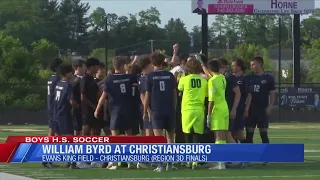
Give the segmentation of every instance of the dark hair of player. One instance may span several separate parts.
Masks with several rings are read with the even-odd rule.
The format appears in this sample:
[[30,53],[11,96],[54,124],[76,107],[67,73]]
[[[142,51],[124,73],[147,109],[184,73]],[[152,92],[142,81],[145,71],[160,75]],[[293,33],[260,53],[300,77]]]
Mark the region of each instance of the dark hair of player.
[[129,74],[137,74],[135,75],[141,74],[142,71],[140,67],[136,64],[132,65],[130,69]]
[[150,63],[151,63],[150,58],[148,55],[143,55],[142,57],[141,55],[137,63],[141,70],[142,68],[142,70],[146,68],[147,68]]
[[218,59],[214,59],[210,61],[209,61],[207,65],[209,70],[215,73],[218,73],[219,72],[220,64]]
[[156,52],[154,54],[153,52],[150,56],[151,62],[153,66],[159,67],[164,65],[165,56],[163,54]]
[[59,75],[63,77],[67,74],[70,73],[74,72],[73,71],[73,68],[71,64],[65,63],[63,63],[59,65],[57,69],[58,76]]
[[58,58],[53,58],[50,63],[49,67],[52,72],[56,72],[59,65],[63,63],[62,59]]
[[103,64],[102,62],[99,66],[99,69],[105,68],[104,62]]
[[225,66],[229,65],[229,64],[228,60],[222,57],[218,59],[218,61],[221,66]]
[[186,64],[186,72],[189,74],[200,74],[202,71],[201,63],[197,60],[193,58],[191,59],[189,59]]
[[72,62],[73,69],[74,68],[75,69],[82,68],[86,63],[87,62],[81,59],[79,59]]
[[113,68],[116,70],[121,70],[122,66],[123,68],[126,63],[127,65],[128,60],[127,60],[128,58],[124,56],[117,56],[113,58]]
[[244,73],[246,71],[246,67],[244,61],[242,59],[238,58],[234,59],[233,62],[235,62],[237,66],[239,66]]
[[256,56],[252,58],[251,61],[254,61],[259,62],[263,67],[264,62],[263,58],[260,56]]

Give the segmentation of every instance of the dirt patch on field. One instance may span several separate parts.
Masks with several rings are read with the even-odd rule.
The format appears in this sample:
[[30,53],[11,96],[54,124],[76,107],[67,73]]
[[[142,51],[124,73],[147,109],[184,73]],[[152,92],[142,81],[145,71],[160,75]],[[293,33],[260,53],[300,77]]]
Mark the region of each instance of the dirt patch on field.
[[0,131],[4,131],[19,132],[41,132],[46,130],[32,129],[28,129],[18,128],[16,129],[3,129]]
[[276,125],[270,126],[270,129],[320,129],[320,124],[318,125],[307,126],[303,125],[302,126],[298,124],[296,125]]

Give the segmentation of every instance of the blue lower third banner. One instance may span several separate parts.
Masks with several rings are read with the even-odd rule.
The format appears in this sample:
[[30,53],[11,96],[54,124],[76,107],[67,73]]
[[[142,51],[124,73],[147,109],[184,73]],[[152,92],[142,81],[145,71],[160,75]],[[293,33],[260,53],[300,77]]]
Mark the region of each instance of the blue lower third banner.
[[222,145],[210,144],[37,144],[21,143],[10,162],[304,162],[304,144],[226,144]]

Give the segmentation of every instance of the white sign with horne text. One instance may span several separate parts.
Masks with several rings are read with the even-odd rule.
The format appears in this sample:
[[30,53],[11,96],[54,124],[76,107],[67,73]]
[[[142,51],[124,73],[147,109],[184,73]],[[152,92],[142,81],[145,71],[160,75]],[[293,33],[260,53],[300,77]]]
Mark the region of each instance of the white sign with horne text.
[[204,13],[213,14],[308,14],[312,13],[315,8],[315,0],[192,0],[192,12],[200,14]]

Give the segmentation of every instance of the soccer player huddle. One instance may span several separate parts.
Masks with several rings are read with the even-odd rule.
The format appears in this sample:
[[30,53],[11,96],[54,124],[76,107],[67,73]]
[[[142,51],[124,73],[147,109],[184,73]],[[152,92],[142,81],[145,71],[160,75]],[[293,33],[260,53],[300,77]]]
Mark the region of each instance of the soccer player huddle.
[[[273,77],[263,71],[263,59],[259,56],[251,58],[250,65],[253,72],[245,75],[246,71],[244,60],[234,58],[231,65],[232,73],[228,73],[228,61],[223,58],[215,59],[208,61],[204,55],[194,57],[185,54],[177,56],[178,46],[175,44],[172,62],[175,67],[169,72],[165,56],[159,53],[137,57],[133,61],[123,56],[114,57],[112,63],[113,69],[105,76],[104,66],[98,59],[90,58],[86,61],[80,60],[74,61],[72,65],[63,63],[61,59],[55,58],[51,64],[51,69],[54,73],[48,81],[48,95],[49,135],[81,135],[86,136],[90,135],[99,136],[102,129],[106,135],[117,136],[123,134],[129,136],[135,135],[150,136],[165,136],[168,143],[214,143],[218,144],[233,143],[253,143],[254,129],[258,128],[263,143],[269,143],[268,134],[268,120],[275,98],[275,87]],[[163,163],[156,164],[155,171],[160,172],[166,170],[176,169],[172,163],[167,163],[166,168]],[[85,163],[69,163],[67,167],[76,168],[87,168],[91,165]],[[226,163],[219,162],[209,169],[226,169]],[[118,169],[118,163],[110,162],[107,168],[113,170]],[[195,162],[185,163],[185,166],[195,169],[199,164]],[[138,163],[136,168],[148,168],[152,164]],[[53,166],[55,164],[43,163],[44,166]],[[128,168],[133,168],[132,163],[127,163]]]

